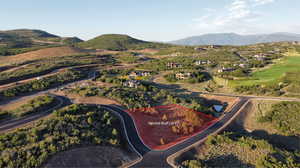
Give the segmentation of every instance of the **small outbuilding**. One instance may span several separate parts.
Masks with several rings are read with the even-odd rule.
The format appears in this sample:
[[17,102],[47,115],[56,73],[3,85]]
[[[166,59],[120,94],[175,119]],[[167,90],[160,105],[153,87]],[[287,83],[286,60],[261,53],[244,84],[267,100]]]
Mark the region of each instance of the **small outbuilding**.
[[224,108],[224,106],[222,105],[213,105],[213,109],[217,112],[219,113],[223,112]]

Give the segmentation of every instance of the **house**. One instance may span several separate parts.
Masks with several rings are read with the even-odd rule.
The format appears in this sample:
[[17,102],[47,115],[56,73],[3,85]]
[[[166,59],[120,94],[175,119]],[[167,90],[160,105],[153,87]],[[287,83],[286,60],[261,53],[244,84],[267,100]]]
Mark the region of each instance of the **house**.
[[246,68],[248,66],[246,64],[240,63],[242,64],[237,65],[242,68]]
[[209,60],[199,60],[195,62],[195,65],[200,65],[209,64],[213,63]]
[[223,67],[217,71],[220,73],[225,72],[231,72],[235,70],[236,69],[231,67],[227,68]]
[[135,56],[140,57],[144,57],[146,55],[137,53]]
[[141,83],[137,80],[128,80],[124,82],[123,85],[123,86],[133,88],[137,88],[140,84]]
[[253,56],[255,57],[253,58],[257,58],[255,59],[261,61],[265,60],[266,56],[265,54],[257,54]]
[[208,48],[214,49],[221,48],[223,46],[217,45],[209,45]]
[[139,77],[145,76],[149,76],[152,74],[150,72],[144,71],[140,72],[142,71],[134,71],[130,73],[129,76],[130,77],[134,78]]
[[195,47],[194,50],[197,51],[206,51],[207,49],[199,47]]
[[181,73],[176,73],[175,75],[176,79],[182,80],[190,78],[192,75],[190,72],[179,72]]
[[168,62],[167,65],[168,68],[180,68],[183,66],[180,64],[172,62]]
[[246,68],[247,66],[247,64],[242,63],[238,64],[233,64],[236,68],[237,66],[242,68]]

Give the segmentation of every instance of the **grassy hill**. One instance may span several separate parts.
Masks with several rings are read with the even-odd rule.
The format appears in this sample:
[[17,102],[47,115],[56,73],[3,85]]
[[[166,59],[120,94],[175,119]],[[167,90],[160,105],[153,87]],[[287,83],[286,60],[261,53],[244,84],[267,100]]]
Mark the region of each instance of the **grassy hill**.
[[76,37],[61,37],[41,30],[21,29],[18,29],[14,30],[0,31],[0,56],[14,55],[43,48],[51,47],[55,46],[70,45],[72,46],[77,43],[82,42],[82,40]]
[[132,49],[137,49],[154,48],[158,48],[162,47],[167,46],[166,44],[149,42],[136,39],[131,37],[127,35],[113,34],[105,34],[107,35],[102,35],[90,40],[78,44],[80,48],[81,46],[82,48],[99,49],[103,49],[120,51]]
[[59,37],[59,36],[51,34],[45,31],[40,30],[24,29],[16,29],[16,30],[0,31],[1,34],[5,34],[15,36],[26,38],[50,38]]

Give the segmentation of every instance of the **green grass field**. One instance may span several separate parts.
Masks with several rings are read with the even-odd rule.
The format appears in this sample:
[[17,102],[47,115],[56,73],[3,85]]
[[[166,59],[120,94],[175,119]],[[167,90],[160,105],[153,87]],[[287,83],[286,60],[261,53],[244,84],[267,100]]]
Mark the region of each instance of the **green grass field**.
[[287,56],[283,58],[275,64],[270,66],[271,67],[261,70],[257,71],[253,73],[252,73],[251,77],[244,79],[230,81],[230,85],[233,86],[242,85],[246,85],[261,84],[279,82],[280,78],[284,76],[286,72],[290,72],[299,71],[300,69],[300,54],[295,52],[290,52],[285,55]]

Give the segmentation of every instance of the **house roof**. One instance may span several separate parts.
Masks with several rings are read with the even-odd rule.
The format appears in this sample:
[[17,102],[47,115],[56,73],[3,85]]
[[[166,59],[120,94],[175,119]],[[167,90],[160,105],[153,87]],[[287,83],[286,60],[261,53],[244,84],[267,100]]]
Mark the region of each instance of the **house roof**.
[[213,105],[214,110],[218,112],[221,112],[222,111],[224,106],[222,105]]

